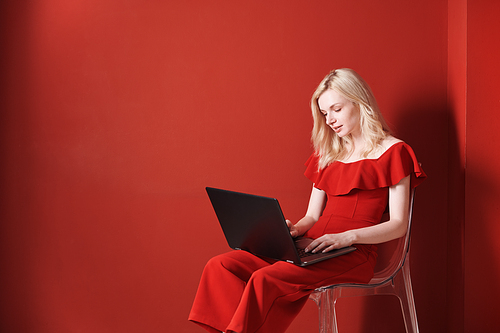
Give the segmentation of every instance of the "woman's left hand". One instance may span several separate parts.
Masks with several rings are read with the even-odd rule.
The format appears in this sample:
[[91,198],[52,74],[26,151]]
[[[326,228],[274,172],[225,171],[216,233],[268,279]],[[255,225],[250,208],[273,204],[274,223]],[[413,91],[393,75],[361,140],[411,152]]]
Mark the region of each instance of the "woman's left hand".
[[351,231],[347,231],[342,233],[336,234],[326,234],[318,238],[313,241],[306,247],[305,251],[314,253],[323,252],[327,252],[336,249],[338,249],[352,245],[354,241],[354,236]]

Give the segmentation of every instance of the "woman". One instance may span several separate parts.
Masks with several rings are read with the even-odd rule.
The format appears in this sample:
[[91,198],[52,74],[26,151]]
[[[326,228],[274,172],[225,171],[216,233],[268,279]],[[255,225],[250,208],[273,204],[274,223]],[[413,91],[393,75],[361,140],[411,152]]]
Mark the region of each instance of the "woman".
[[[244,251],[234,251],[212,258],[206,265],[189,318],[210,332],[266,333],[284,332],[306,302],[310,293],[317,287],[340,283],[368,283],[372,277],[377,255],[375,244],[388,241],[405,235],[407,227],[410,189],[421,183],[427,177],[419,165],[411,147],[391,135],[369,87],[357,73],[349,69],[337,69],[326,76],[313,94],[311,105],[314,122],[312,136],[315,152],[306,163],[305,175],[312,181],[313,186],[306,215],[295,224],[287,220],[291,235],[295,237],[302,235],[315,239],[305,251],[321,252],[352,245],[358,249],[354,252],[305,267],[299,267],[289,263],[261,258]],[[382,214],[389,204],[390,221],[379,224]]]

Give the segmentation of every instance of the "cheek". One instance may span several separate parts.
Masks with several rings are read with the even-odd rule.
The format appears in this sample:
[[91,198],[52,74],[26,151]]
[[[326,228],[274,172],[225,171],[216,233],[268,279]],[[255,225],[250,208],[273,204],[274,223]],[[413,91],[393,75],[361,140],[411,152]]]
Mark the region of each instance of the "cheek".
[[352,110],[350,118],[350,122],[353,124],[359,124],[360,122],[360,112],[357,110]]

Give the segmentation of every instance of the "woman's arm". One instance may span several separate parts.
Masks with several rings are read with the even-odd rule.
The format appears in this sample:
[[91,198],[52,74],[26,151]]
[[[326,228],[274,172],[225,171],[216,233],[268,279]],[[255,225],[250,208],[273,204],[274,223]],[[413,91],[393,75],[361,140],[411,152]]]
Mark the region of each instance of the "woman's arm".
[[301,219],[294,225],[288,220],[285,220],[290,230],[291,237],[296,237],[302,235],[314,225],[318,220],[321,215],[324,208],[326,196],[325,192],[314,187],[313,187],[309,202],[307,211],[305,216]]
[[389,188],[389,206],[390,220],[373,226],[357,229],[349,230],[345,232],[337,234],[327,234],[320,237],[313,241],[306,249],[306,251],[319,252],[327,252],[331,250],[349,246],[353,244],[377,244],[401,237],[406,234],[408,223],[410,183],[410,176],[406,176],[397,184]]

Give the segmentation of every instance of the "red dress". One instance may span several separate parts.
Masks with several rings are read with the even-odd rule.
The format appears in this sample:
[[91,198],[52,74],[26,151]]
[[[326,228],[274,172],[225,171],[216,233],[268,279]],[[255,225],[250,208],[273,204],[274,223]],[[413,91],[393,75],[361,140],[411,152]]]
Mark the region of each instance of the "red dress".
[[[351,282],[366,283],[372,278],[376,259],[376,246],[356,244],[357,250],[348,254],[304,267],[299,267],[290,263],[260,258],[244,251],[233,251],[212,258],[204,269],[189,319],[211,332],[266,333],[284,332],[301,309],[314,289],[326,285]],[[396,184],[406,176],[411,175],[411,188],[415,187],[425,179],[426,175],[420,167],[413,151],[406,143],[400,142],[393,145],[377,159],[366,159],[350,163],[335,162],[318,172],[316,155],[312,155],[306,163],[305,175],[313,182],[315,187],[326,192],[328,200],[321,217],[305,236],[316,238],[328,233],[336,233],[378,224],[387,205],[389,187]]]

